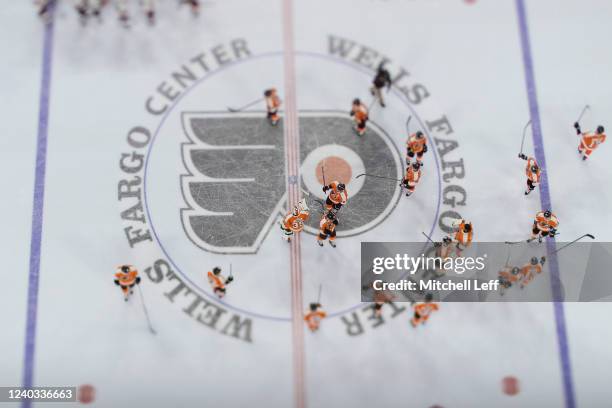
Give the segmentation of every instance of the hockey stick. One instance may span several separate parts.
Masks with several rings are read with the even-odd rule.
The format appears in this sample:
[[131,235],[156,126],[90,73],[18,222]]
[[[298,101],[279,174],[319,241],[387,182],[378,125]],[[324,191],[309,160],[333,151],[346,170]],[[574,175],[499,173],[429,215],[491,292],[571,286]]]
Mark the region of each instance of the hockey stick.
[[320,304],[321,297],[322,291],[322,284],[320,284],[319,287],[317,300],[317,304]]
[[263,96],[262,98],[258,98],[258,99],[248,103],[245,105],[241,107],[237,108],[227,107],[228,111],[233,113],[240,112],[264,100]]
[[579,123],[583,116],[586,112],[586,111],[590,109],[590,107],[587,103],[587,105],[585,105],[580,114],[576,122]]
[[147,321],[150,332],[155,335],[157,333],[153,327],[152,326],[150,318],[148,312],[148,310],[145,303],[141,288],[138,284],[137,286],[140,297],[142,305]]
[[567,244],[558,249],[551,253],[553,253],[554,254],[570,246],[583,238],[588,237],[591,239],[595,239],[595,237],[591,234],[585,234],[581,236]]
[[378,178],[392,180],[400,182],[402,182],[402,180],[384,176],[372,175],[374,174],[372,174],[363,173],[356,176],[355,175],[355,179],[356,179],[363,176],[375,177]]
[[233,278],[232,273],[232,263],[230,263],[230,271],[229,276]]
[[528,128],[531,124],[531,119],[530,119],[525,126],[523,130],[521,145],[520,149],[519,158],[522,154],[523,156],[523,150],[526,133],[526,132]]
[[327,186],[326,180],[325,179],[324,164],[321,166],[322,174],[323,182],[324,186]]
[[406,129],[409,136],[410,134],[410,122],[412,118],[412,117],[410,114],[406,122]]
[[421,233],[432,243],[435,244],[435,243],[431,238],[430,236],[429,236],[424,232]]

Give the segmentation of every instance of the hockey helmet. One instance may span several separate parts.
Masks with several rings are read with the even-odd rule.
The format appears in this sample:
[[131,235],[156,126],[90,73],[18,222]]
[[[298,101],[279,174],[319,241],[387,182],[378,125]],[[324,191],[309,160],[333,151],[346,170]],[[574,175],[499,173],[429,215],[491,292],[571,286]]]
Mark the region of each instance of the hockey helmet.
[[550,218],[552,214],[553,213],[549,210],[545,210],[543,214],[545,218]]
[[360,105],[361,103],[360,99],[359,98],[355,98],[353,101],[353,105]]
[[219,267],[214,267],[212,271],[213,273],[213,274],[217,275],[221,273],[221,268]]
[[122,265],[120,269],[121,269],[122,272],[127,274],[128,273],[130,272],[130,266],[128,265]]
[[310,310],[314,312],[315,310],[316,312],[317,308],[321,305],[317,303],[310,303],[309,308],[310,306]]
[[472,224],[470,223],[466,223],[464,226],[464,232],[468,233],[472,231]]
[[539,261],[537,257],[532,257],[530,261],[530,264],[532,265],[536,265],[540,262]]
[[344,183],[339,183],[337,187],[338,190],[340,191],[344,191],[346,187]]
[[336,219],[336,214],[332,211],[328,211],[325,216],[328,220],[332,221]]
[[420,169],[421,165],[418,161],[415,161],[412,165],[412,167],[414,171],[418,171]]
[[531,170],[533,173],[537,173],[539,170],[539,168],[537,164],[533,164],[535,165],[531,166]]
[[417,131],[416,133],[416,137],[419,138],[419,139],[424,137],[424,135],[422,131]]
[[511,269],[511,274],[514,275],[518,275],[520,271],[520,269],[516,266]]
[[597,130],[596,130],[598,134],[600,134],[604,133],[604,127],[601,125],[600,124],[597,128]]

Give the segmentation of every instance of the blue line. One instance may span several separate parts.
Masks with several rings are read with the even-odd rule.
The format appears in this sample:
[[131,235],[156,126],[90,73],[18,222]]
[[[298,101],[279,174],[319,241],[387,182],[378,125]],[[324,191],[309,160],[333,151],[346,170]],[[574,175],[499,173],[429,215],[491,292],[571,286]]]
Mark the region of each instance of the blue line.
[[[50,91],[53,36],[53,15],[55,4],[52,0],[49,9],[49,21],[45,24],[44,31],[41,87],[39,105],[39,114],[34,185],[29,268],[29,275],[27,309],[27,315],[24,358],[23,387],[32,387],[33,383],[37,314],[42,232],[46,165]],[[22,408],[31,408],[31,400],[23,400]]]
[[[547,176],[544,146],[537,98],[533,63],[530,44],[528,26],[524,0],[516,0],[516,4],[519,23],[522,52],[532,129],[535,156],[542,169],[544,169],[540,186],[540,201],[543,209],[552,209],[550,191]],[[546,243],[551,281],[551,287],[553,296],[557,338],[560,356],[566,408],[575,408],[575,397],[569,352],[568,341],[563,302],[564,298],[561,287],[558,260],[554,253],[555,247],[555,238],[549,238]]]

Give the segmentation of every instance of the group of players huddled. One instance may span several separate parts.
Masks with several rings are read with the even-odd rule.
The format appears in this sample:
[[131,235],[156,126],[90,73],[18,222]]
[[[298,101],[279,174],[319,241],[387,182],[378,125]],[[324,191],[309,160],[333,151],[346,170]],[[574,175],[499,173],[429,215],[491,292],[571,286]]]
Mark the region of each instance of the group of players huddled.
[[[74,0],[74,8],[82,24],[85,25],[91,18],[101,21],[105,9],[110,7],[113,2],[120,22],[125,27],[129,27],[132,18],[129,11],[129,6],[130,0]],[[155,0],[139,0],[139,4],[149,24],[154,24],[156,17]],[[60,0],[37,0],[38,14],[44,19],[48,19],[52,7]],[[198,15],[200,8],[200,0],[178,0],[179,5],[188,5],[194,15]]]
[[[334,179],[331,183],[322,186],[326,199],[321,204],[323,211],[316,241],[321,248],[327,239],[331,247],[336,248],[336,229],[339,223],[337,214],[348,201],[348,192],[345,184]],[[405,190],[405,196],[411,196],[422,177],[423,158],[428,149],[427,139],[421,130],[408,135],[406,146],[406,172],[399,186]],[[435,243],[436,255],[445,258],[451,256],[461,256],[461,252],[470,246],[473,239],[474,231],[472,223],[459,218],[452,225],[454,229],[452,234],[443,238],[441,242]],[[524,288],[541,271],[546,259],[534,257],[522,268],[507,266],[499,272],[501,294],[515,283]],[[280,220],[280,228],[286,241],[290,242],[294,235],[302,231],[310,216],[310,210],[304,197]],[[530,237],[527,243],[537,239],[540,243],[546,237],[555,237],[559,224],[557,216],[547,209],[538,212],[534,218]],[[574,127],[580,139],[578,150],[582,160],[587,160],[596,148],[606,140],[603,126],[598,126],[595,132],[582,132],[579,122],[575,122]],[[392,77],[382,63],[377,69],[370,91],[373,98],[371,104],[378,101],[381,107],[386,107],[382,90],[392,88]],[[122,289],[126,301],[132,293],[132,288],[140,282],[137,272],[132,266],[124,265],[118,267],[114,282]],[[353,130],[359,138],[365,135],[369,118],[369,109],[360,99],[355,98],[349,113],[354,122]],[[536,159],[521,152],[518,157],[526,162],[525,173],[527,177],[525,195],[529,194],[540,184],[542,171]],[[431,294],[426,294],[424,301],[414,304],[414,315],[410,322],[414,327],[427,321],[430,314],[438,309],[438,305],[434,303]],[[264,90],[264,99],[267,110],[267,118],[271,126],[276,126],[280,120],[279,111],[281,101],[275,88]],[[226,294],[226,285],[233,281],[231,274],[227,278],[222,275],[219,266],[207,273],[208,280],[214,293],[221,298]],[[305,314],[304,319],[309,329],[314,332],[318,330],[320,323],[326,316],[319,301],[310,304],[309,311]],[[77,10],[81,16],[98,15],[101,9],[108,1],[103,0],[94,1],[80,0]],[[377,316],[381,316],[383,304],[393,302],[393,295],[381,292],[374,295],[374,309]],[[197,13],[198,1],[181,1],[192,5],[193,10]],[[44,4],[49,1],[43,1],[40,12],[44,14]],[[151,0],[144,3],[153,5]],[[126,0],[117,2],[124,4]]]

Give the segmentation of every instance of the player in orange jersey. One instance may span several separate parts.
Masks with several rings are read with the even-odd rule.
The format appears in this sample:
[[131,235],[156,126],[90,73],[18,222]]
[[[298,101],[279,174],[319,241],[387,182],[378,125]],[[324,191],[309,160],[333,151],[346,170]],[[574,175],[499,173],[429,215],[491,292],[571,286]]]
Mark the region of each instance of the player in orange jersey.
[[546,258],[542,256],[539,260],[537,257],[532,257],[529,263],[525,264],[521,269],[520,273],[521,275],[520,288],[522,289],[526,286],[532,281],[536,274],[540,274],[542,272],[542,268],[545,262]]
[[426,153],[428,149],[427,146],[427,142],[423,132],[417,130],[417,132],[409,136],[407,143],[406,142],[407,147],[406,162],[408,166],[411,162],[412,158],[416,156],[416,160],[422,165],[422,160],[424,153]]
[[223,298],[226,293],[226,285],[233,281],[233,275],[226,278],[221,274],[221,267],[214,267],[212,271],[208,271],[207,276],[209,283],[213,289],[213,293],[215,293],[219,298]]
[[304,316],[304,320],[312,333],[318,331],[321,322],[327,315],[322,309],[322,305],[319,303],[310,303],[310,312]]
[[525,154],[519,154],[519,158],[527,161],[525,172],[527,177],[527,188],[523,194],[527,195],[540,183],[541,177],[541,170],[535,158],[526,156]]
[[264,92],[264,94],[267,110],[267,117],[271,124],[271,125],[276,126],[279,120],[278,109],[281,105],[281,101],[277,94],[276,88],[270,88]]
[[132,296],[134,286],[140,283],[141,279],[138,275],[137,270],[131,265],[122,265],[117,268],[115,275],[114,283],[121,288],[124,295],[124,299],[126,302],[131,294]]
[[280,228],[284,233],[284,237],[287,242],[290,242],[293,235],[302,231],[304,227],[305,222],[309,219],[310,212],[308,207],[304,199],[301,199],[291,212],[288,213],[280,222]]
[[425,297],[424,302],[420,302],[414,305],[414,315],[410,322],[414,328],[415,327],[420,324],[425,324],[431,314],[435,311],[439,310],[439,307],[436,303],[432,302],[433,298],[432,294],[428,293]]
[[553,237],[556,235],[559,222],[556,216],[549,210],[537,212],[533,223],[532,234],[530,241],[534,240],[537,238],[539,242],[542,242],[542,239],[547,236]]
[[374,312],[376,317],[381,317],[382,313],[382,308],[385,303],[390,303],[394,300],[394,295],[385,291],[375,291],[373,298],[374,302],[373,309],[374,307]]
[[368,108],[357,98],[353,100],[352,108],[350,112],[350,116],[354,117],[355,126],[354,130],[356,131],[357,135],[362,136],[365,134],[366,128],[366,123],[368,119]]
[[333,210],[338,211],[346,203],[348,199],[348,195],[345,184],[341,183],[337,181],[334,181],[328,185],[323,186],[323,192],[327,194],[327,198],[325,203],[327,211]]
[[574,126],[578,135],[582,137],[578,148],[578,152],[582,155],[582,160],[586,160],[597,147],[601,144],[605,142],[606,138],[604,131],[604,127],[600,125],[597,128],[595,133],[589,132],[582,132],[579,123],[575,121]]
[[329,238],[329,243],[334,249],[336,246],[335,241],[336,235],[336,231],[335,229],[338,224],[337,217],[333,211],[328,211],[322,218],[320,222],[320,229],[319,234],[317,238],[317,242],[319,246],[323,247],[323,241]]
[[456,229],[454,236],[454,240],[456,247],[456,255],[461,257],[461,252],[466,249],[470,246],[473,238],[473,228],[471,222],[467,222],[464,218],[456,221],[451,225]]
[[401,184],[406,190],[406,197],[410,196],[414,191],[416,186],[420,180],[422,175],[421,168],[421,164],[417,161],[407,166],[406,173]]
[[520,275],[521,269],[515,266],[510,266],[506,265],[500,270],[498,275],[500,295],[504,295],[505,291],[511,287],[515,283],[520,279]]

